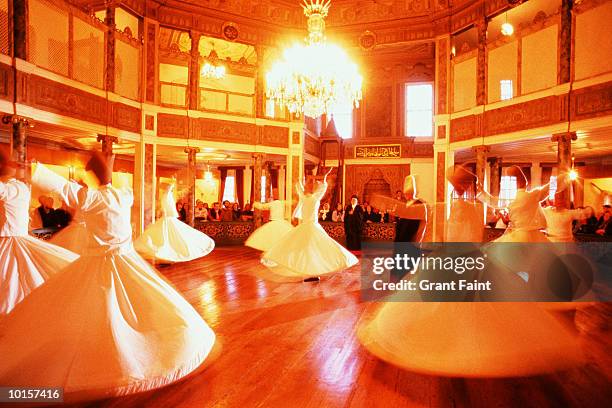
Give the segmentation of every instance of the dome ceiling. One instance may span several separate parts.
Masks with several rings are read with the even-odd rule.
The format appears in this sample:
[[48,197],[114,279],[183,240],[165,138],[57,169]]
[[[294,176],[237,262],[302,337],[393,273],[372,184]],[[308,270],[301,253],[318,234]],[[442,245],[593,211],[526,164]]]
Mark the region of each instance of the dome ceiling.
[[[487,12],[507,6],[509,0],[451,0],[395,0],[332,0],[329,15],[326,20],[329,27],[349,26],[367,23],[390,22],[410,18],[422,21],[442,17],[450,12],[456,12],[472,7],[484,4]],[[144,9],[144,2],[147,9],[160,11],[169,10],[192,12],[199,10],[203,14],[205,9],[209,10],[213,15],[221,17],[224,13],[226,17],[234,16],[256,21],[266,21],[283,27],[304,28],[306,21],[303,14],[301,4],[303,0],[124,0],[118,2],[134,9]],[[104,3],[99,0],[72,0],[76,3],[86,6]]]

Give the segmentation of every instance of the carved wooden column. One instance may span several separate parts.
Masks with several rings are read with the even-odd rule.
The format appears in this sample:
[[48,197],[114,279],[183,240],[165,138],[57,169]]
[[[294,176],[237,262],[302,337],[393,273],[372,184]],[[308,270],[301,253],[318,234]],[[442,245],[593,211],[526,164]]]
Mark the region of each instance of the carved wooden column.
[[16,172],[16,178],[23,180],[26,178],[27,174],[26,168],[27,156],[27,129],[33,127],[33,123],[30,119],[16,115],[7,115],[2,118],[2,122],[5,124],[11,124],[10,153],[10,159],[19,165],[19,166]]
[[144,18],[145,30],[144,34],[145,66],[144,75],[145,97],[145,101],[153,104],[158,101],[158,88],[157,86],[159,73],[158,54],[159,50],[158,39],[158,26],[156,21],[149,18]]
[[200,60],[199,45],[201,34],[197,31],[190,31],[191,43],[191,56],[189,70],[189,109],[194,110],[198,110],[199,88],[200,66]]
[[486,75],[487,57],[486,59],[487,51],[486,43],[487,21],[483,15],[476,23],[478,40],[477,69],[477,105],[483,105],[487,103],[487,80]]
[[105,155],[110,156],[113,154],[113,145],[114,143],[118,143],[118,138],[113,136],[107,135],[103,135],[99,134],[97,137],[97,141],[101,143],[101,147],[102,151]]
[[156,145],[147,143],[141,142],[135,144],[134,169],[133,180],[134,202],[132,213],[132,217],[135,230],[135,236],[141,234],[147,226],[155,220],[156,184],[157,184],[156,171]]
[[105,79],[106,89],[110,92],[115,92],[115,41],[116,43],[115,34],[115,7],[111,2],[110,5],[106,8],[105,23],[109,28],[106,34],[106,41],[107,45],[106,50],[106,65],[105,69],[106,81]]
[[12,42],[13,54],[15,58],[19,58],[23,60],[27,60],[27,44],[28,18],[28,0],[13,0],[13,17],[12,22],[13,40]]
[[[567,174],[571,169],[572,161],[571,146],[571,142],[577,139],[576,132],[571,132],[567,133],[556,134],[552,136],[552,141],[557,142],[558,158],[558,162],[557,175]],[[571,200],[571,189],[569,186],[562,191],[556,193],[555,198],[555,206],[569,209]]]
[[278,199],[281,200],[285,200],[285,189],[286,185],[285,182],[286,172],[285,165],[281,165],[279,166],[278,179]]
[[[435,111],[437,115],[449,113],[448,112],[449,79],[450,65],[450,36],[446,35],[436,39],[436,69],[435,73],[436,93],[436,102]],[[442,138],[439,134],[438,138]]]
[[489,191],[493,196],[498,196],[500,192],[502,158],[490,158],[489,161],[491,170],[490,171],[490,179],[491,177]]
[[274,163],[270,161],[268,161],[265,166],[266,186],[265,185],[266,191],[266,200],[269,201],[271,200],[269,199],[273,199],[273,193],[272,174]]
[[[482,146],[477,146],[473,148],[476,154],[476,175],[478,179],[479,184],[484,184],[485,180],[485,175],[487,163],[487,153],[489,150],[489,146],[480,145]],[[478,188],[477,193],[481,192]]]
[[[436,151],[434,156],[435,168],[435,180],[436,184],[435,199],[435,203],[443,203],[447,204],[446,185],[447,185],[446,174],[446,169],[447,163],[445,151]],[[434,211],[433,230],[433,238],[434,242],[444,242],[445,220],[445,211]]]
[[[263,167],[264,165],[265,155],[261,153],[257,153],[253,155],[254,162],[253,163],[253,176],[254,202],[262,202],[261,191],[261,179],[264,171]],[[254,209],[254,218],[255,228],[259,227],[262,223],[262,218],[260,209]]]
[[561,20],[559,32],[559,59],[558,66],[559,64],[558,83],[561,84],[570,82],[571,78],[571,66],[572,44],[572,11],[574,0],[562,0],[562,4],[560,14],[560,20]]
[[188,176],[187,185],[188,189],[187,194],[187,221],[190,226],[194,226],[195,218],[195,193],[196,185],[195,187],[196,177],[196,156],[200,149],[195,147],[188,147],[183,151],[188,154],[187,160],[187,164]]
[[256,75],[255,94],[255,107],[256,117],[262,118],[266,116],[265,107],[266,103],[265,90],[265,82],[263,62],[263,54],[264,50],[262,46],[256,46],[257,62]]

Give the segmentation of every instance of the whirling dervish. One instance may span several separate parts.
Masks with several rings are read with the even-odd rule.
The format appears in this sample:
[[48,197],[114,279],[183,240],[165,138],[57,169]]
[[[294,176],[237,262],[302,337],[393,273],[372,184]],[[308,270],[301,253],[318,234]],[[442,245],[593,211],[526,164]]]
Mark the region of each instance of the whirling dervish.
[[[415,372],[446,376],[471,377],[499,377],[533,375],[573,366],[581,361],[577,340],[571,332],[536,304],[528,303],[514,303],[470,302],[467,297],[453,302],[455,293],[445,296],[442,302],[427,301],[428,293],[398,291],[388,298],[371,319],[363,321],[358,330],[359,341],[372,353],[388,362]],[[475,177],[462,166],[453,166],[447,173],[447,178],[459,196],[452,204],[446,237],[451,242],[478,243],[482,240],[484,228],[481,209],[461,197]],[[430,271],[418,270],[415,278],[421,280],[432,279]],[[461,244],[442,246],[442,250],[453,252],[461,249]]]
[[267,251],[283,239],[283,237],[293,229],[292,224],[285,219],[285,201],[274,199],[267,203],[256,202],[253,208],[270,211],[269,221],[255,230],[246,241],[244,245],[263,251]]
[[[504,234],[494,242],[549,242],[545,235],[540,231],[546,227],[546,220],[540,203],[548,198],[550,189],[549,184],[527,190],[528,182],[526,176],[518,166],[513,166],[509,168],[508,175],[516,178],[517,188],[516,198],[507,206],[509,211],[510,223]],[[501,209],[506,207],[500,205],[500,198],[491,195],[485,191],[480,184],[480,191],[477,197],[482,202],[495,209]],[[561,177],[559,178],[557,191],[559,192],[566,187]]]
[[131,190],[111,186],[112,159],[95,152],[85,169],[93,171],[100,187],[85,189],[76,183],[67,181],[39,164],[32,178],[33,185],[43,191],[54,192],[71,208],[81,212],[89,235],[82,256],[35,291],[2,321],[0,383],[6,386],[42,387],[51,385],[63,388],[66,402],[130,394],[161,387],[176,381],[194,371],[208,356],[215,341],[215,335],[190,304],[143,259],[133,250],[130,217],[133,195]]
[[315,189],[315,182],[311,179],[307,184],[305,189],[301,182],[296,187],[299,198],[299,202],[294,212],[294,217],[301,219],[301,223],[286,234],[271,248],[264,253],[262,260],[264,264],[276,265],[271,271],[281,276],[298,280],[305,279],[309,280],[316,279],[321,276],[346,269],[357,264],[358,259],[328,235],[318,222],[318,217],[320,202],[327,189],[327,177],[331,170],[324,177],[323,182],[318,184]]
[[57,272],[64,268],[78,258],[77,254],[28,235],[28,227],[29,217],[28,210],[31,196],[30,187],[21,181],[15,178],[15,165],[9,161],[1,152],[0,155],[0,315],[7,314],[36,288]]
[[215,241],[205,234],[191,227],[178,219],[179,214],[176,209],[174,197],[174,184],[169,184],[163,187],[165,191],[161,203],[162,217],[147,227],[143,233],[134,243],[135,248],[144,258],[155,259],[168,262],[181,262],[188,261],[208,255],[215,247]]
[[83,243],[87,241],[87,229],[81,213],[77,211],[69,225],[53,235],[49,242],[78,254],[81,254],[84,249]]

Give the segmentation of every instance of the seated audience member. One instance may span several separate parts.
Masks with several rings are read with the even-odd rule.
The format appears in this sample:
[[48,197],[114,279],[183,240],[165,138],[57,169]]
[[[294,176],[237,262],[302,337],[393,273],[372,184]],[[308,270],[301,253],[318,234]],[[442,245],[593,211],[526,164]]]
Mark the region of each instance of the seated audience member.
[[231,222],[233,219],[233,213],[231,204],[229,200],[225,200],[224,202],[223,200],[223,207],[221,211],[221,221],[227,222]]
[[323,208],[319,211],[319,221],[331,221],[331,217],[330,204],[326,202],[326,203],[323,204]]
[[235,221],[240,221],[241,215],[241,211],[238,203],[237,202],[232,205],[232,220]]
[[597,229],[598,221],[597,217],[595,216],[595,212],[592,206],[588,206],[584,208],[585,215],[585,219],[575,220],[574,233],[589,234],[594,234]]
[[598,225],[602,223],[604,218],[604,215],[608,212],[612,211],[612,207],[609,205],[603,205],[602,210],[602,212],[598,219]]
[[603,236],[609,237],[612,236],[612,212],[609,210],[604,212],[602,216],[601,221],[597,227],[596,234]]
[[208,217],[209,221],[221,221],[221,212],[220,205],[218,202],[214,202],[216,203],[213,203],[213,208],[210,209]]
[[57,224],[55,216],[55,211],[53,208],[53,198],[46,196],[40,196],[38,200],[41,205],[37,209],[38,214],[40,218],[42,227],[45,228],[53,228],[57,227]]
[[187,223],[187,213],[185,208],[184,203],[179,201],[179,202],[176,203],[176,208],[179,215],[179,217],[178,217],[180,221]]
[[197,200],[196,203],[195,215],[195,219],[202,221],[206,221],[208,218],[208,210],[205,206],[205,205],[201,200]]
[[377,222],[375,220],[374,214],[372,210],[372,207],[368,204],[370,203],[366,203],[365,206],[365,212],[364,210],[363,218],[364,222],[369,223]]
[[372,217],[371,215],[372,222],[376,223],[380,223],[382,219],[379,209],[375,208],[373,208],[372,211]]
[[335,222],[343,222],[344,220],[344,214],[343,205],[340,203],[338,203],[336,208],[332,213],[332,221]]
[[390,215],[389,213],[386,209],[382,211],[380,215],[381,215],[381,222],[384,223],[389,223],[390,221]]
[[241,218],[240,216],[241,221],[251,221],[253,220],[253,216],[254,214],[250,203],[246,203],[242,211],[241,212]]

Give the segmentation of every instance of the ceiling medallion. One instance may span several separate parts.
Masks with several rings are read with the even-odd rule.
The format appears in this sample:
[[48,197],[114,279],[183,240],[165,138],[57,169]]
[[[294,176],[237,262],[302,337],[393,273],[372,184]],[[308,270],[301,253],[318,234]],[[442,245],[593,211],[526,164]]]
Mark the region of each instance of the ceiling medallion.
[[359,42],[360,46],[363,50],[372,50],[376,45],[377,40],[376,35],[372,32],[368,30],[364,32],[363,32],[359,38]]
[[239,38],[239,31],[238,27],[235,23],[231,22],[227,22],[223,24],[222,29],[222,34],[225,40],[234,41]]
[[308,21],[307,25],[309,34],[304,45],[298,44],[284,50],[283,57],[274,64],[266,76],[266,95],[278,104],[285,107],[292,113],[299,115],[303,114],[313,118],[332,112],[335,107],[353,105],[357,108],[362,97],[362,77],[358,71],[357,65],[353,63],[347,54],[341,47],[327,42],[324,34],[325,26],[325,18],[328,14],[331,0],[305,0],[302,6]]

